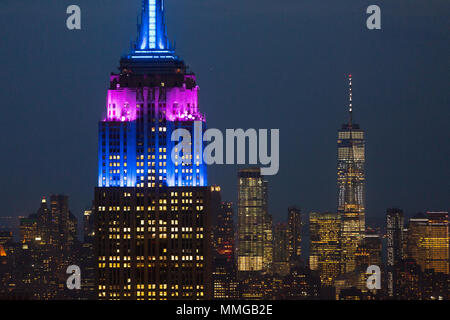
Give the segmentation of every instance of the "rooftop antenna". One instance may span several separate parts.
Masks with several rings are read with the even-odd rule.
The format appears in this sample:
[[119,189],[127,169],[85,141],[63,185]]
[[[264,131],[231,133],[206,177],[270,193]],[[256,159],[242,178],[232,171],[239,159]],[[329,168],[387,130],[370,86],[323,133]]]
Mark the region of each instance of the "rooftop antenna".
[[349,83],[349,125],[351,128],[352,124],[352,115],[353,111],[352,98],[352,75],[350,74],[348,75]]

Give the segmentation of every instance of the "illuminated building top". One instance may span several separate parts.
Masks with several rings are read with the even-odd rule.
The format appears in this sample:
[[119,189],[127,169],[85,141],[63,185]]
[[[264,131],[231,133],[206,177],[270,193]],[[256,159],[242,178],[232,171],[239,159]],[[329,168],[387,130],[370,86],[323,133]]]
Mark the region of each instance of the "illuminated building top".
[[121,70],[131,70],[135,73],[167,73],[176,72],[181,73],[185,72],[186,67],[181,59],[176,55],[173,47],[168,40],[165,24],[164,7],[164,0],[143,0],[142,14],[138,37],[130,53],[121,60]]
[[143,0],[142,19],[138,41],[137,48],[134,53],[158,53],[171,52],[169,41],[167,37],[166,28],[164,20],[164,0]]
[[[142,187],[185,186],[206,186],[206,164],[202,163],[203,143],[192,143],[191,164],[183,163],[183,155],[176,150],[181,156],[172,162],[172,151],[178,142],[171,141],[172,133],[179,128],[190,131],[192,141],[203,141],[199,138],[205,129],[205,118],[198,106],[198,88],[195,75],[189,72],[184,62],[175,55],[166,35],[164,19],[164,0],[143,0],[142,17],[138,39],[129,55],[122,57],[120,64],[120,74],[111,74],[106,106],[106,115],[99,125],[99,166],[98,187]],[[198,130],[194,125],[195,121],[202,124]]]

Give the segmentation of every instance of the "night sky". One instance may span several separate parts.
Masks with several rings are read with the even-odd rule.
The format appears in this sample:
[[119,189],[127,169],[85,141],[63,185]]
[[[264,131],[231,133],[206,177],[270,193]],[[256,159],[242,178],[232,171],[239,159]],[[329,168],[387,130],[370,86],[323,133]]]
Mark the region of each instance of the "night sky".
[[[450,67],[449,22],[450,2],[446,0],[369,0],[166,0],[166,19],[169,38],[176,43],[176,51],[196,74],[201,89],[200,106],[210,128],[280,128],[280,174],[268,178],[270,185],[270,212],[276,220],[285,219],[289,205],[297,205],[305,211],[336,211],[336,134],[342,123],[347,121],[347,73],[353,74],[354,118],[366,132],[366,198],[368,219],[383,221],[386,207],[399,206],[409,214],[427,210],[449,210],[449,73]],[[0,182],[2,208],[0,216],[24,215],[37,211],[42,194],[64,193],[70,196],[70,208],[78,215],[92,202],[97,175],[97,141],[98,121],[104,116],[109,74],[117,71],[120,56],[127,52],[137,33],[136,24],[141,5],[141,0],[20,0],[1,0],[0,5],[0,57],[2,61],[0,83],[0,166],[3,170]],[[209,183],[222,185],[224,200],[237,201],[237,166],[217,166],[209,168]],[[72,4],[80,5],[82,12],[82,31],[69,31],[66,27],[66,7]],[[372,4],[380,5],[382,12],[382,31],[371,31],[366,28],[366,8]]]

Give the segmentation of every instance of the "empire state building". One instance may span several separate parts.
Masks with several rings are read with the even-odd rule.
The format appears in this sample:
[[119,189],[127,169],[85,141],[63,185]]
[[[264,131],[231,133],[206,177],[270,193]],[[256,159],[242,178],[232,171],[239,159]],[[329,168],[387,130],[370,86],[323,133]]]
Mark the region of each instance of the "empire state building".
[[[195,139],[204,131],[205,116],[199,111],[197,78],[176,54],[168,40],[164,19],[164,4],[162,0],[143,0],[142,17],[138,37],[130,53],[120,60],[119,73],[111,75],[106,102],[106,116],[99,123],[98,168],[98,185],[95,190],[95,243],[97,262],[97,286],[99,299],[165,300],[170,299],[206,299],[211,297],[211,215],[219,204],[219,187],[207,187],[206,165],[202,163],[203,143],[201,139]],[[178,150],[171,138],[175,129],[182,129],[191,135],[193,143],[189,152]]]
[[363,239],[365,232],[365,201],[364,197],[365,185],[365,147],[364,132],[359,125],[354,123],[353,118],[353,105],[352,76],[349,74],[349,120],[338,132],[337,146],[338,150],[337,180],[338,186],[338,212],[341,222],[340,240],[341,254],[341,272],[352,272],[355,268],[355,255],[359,242]]

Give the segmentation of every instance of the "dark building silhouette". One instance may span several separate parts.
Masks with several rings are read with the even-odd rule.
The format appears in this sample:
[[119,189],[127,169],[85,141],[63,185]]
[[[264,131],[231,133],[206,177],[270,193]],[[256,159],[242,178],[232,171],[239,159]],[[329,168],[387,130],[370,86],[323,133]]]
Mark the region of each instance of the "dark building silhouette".
[[404,236],[403,232],[404,226],[404,217],[402,209],[393,208],[389,208],[386,215],[387,249],[387,272],[388,295],[391,297],[393,297],[396,290],[394,286],[396,279],[394,277],[393,267],[397,264],[403,259],[404,255],[403,250]]
[[214,220],[212,223],[213,229],[213,299],[238,299],[236,272],[235,249],[235,234],[233,206],[231,202],[222,202],[220,210],[218,210]]
[[297,261],[301,259],[302,251],[302,221],[301,210],[296,207],[288,207],[288,230],[289,244],[288,242],[289,259],[292,261]]

